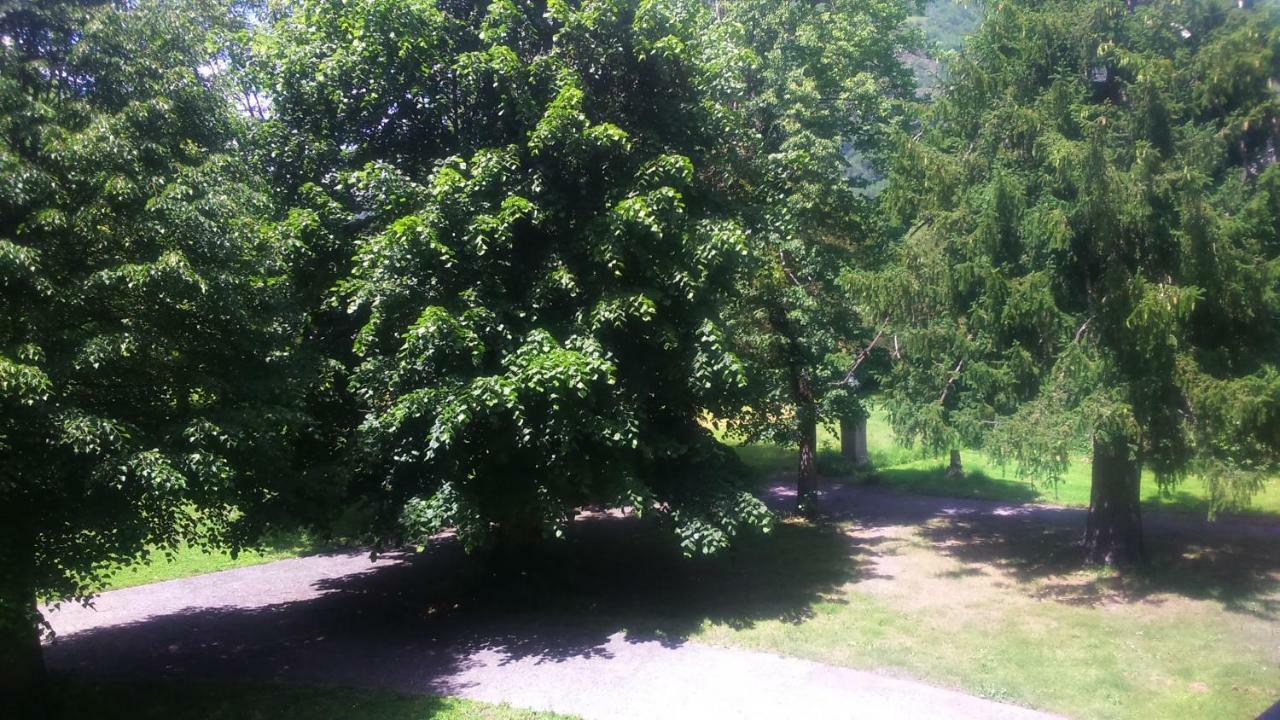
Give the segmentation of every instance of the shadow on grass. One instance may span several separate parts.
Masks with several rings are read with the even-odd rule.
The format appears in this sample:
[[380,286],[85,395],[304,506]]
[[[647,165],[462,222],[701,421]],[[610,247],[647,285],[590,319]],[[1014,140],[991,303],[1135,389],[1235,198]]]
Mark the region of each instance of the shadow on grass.
[[1020,503],[1041,501],[1045,499],[1038,489],[1028,483],[991,477],[980,471],[970,471],[961,479],[948,477],[943,467],[933,468],[891,468],[877,471],[873,477],[875,483],[909,493],[943,497],[995,500]]
[[1104,572],[1084,566],[1080,541],[1085,513],[1078,509],[1027,508],[1025,512],[969,513],[936,518],[920,526],[921,537],[934,544],[939,552],[963,563],[966,568],[993,567],[1012,577],[1022,589],[1044,600],[1088,606],[1112,603],[1159,603],[1170,596],[1219,602],[1225,610],[1268,619],[1280,619],[1280,545],[1274,532],[1250,532],[1177,517],[1150,517],[1145,534],[1148,563],[1125,573]]
[[[1170,489],[1161,489],[1154,495],[1143,499],[1143,510],[1154,510],[1166,513],[1188,515],[1197,518],[1207,518],[1210,513],[1210,504],[1207,498],[1195,492],[1177,487]],[[1246,504],[1242,507],[1227,508],[1218,512],[1224,522],[1272,522],[1280,518],[1275,511]]]
[[513,571],[508,565],[501,572],[462,553],[456,541],[440,541],[421,554],[403,556],[399,563],[311,583],[312,598],[257,607],[198,607],[125,625],[95,628],[59,639],[46,653],[52,667],[97,676],[157,677],[174,676],[240,681],[312,683],[351,687],[377,687],[415,693],[455,694],[472,683],[465,675],[482,655],[490,662],[558,662],[574,658],[610,656],[618,642],[656,641],[677,646],[708,622],[743,628],[765,620],[800,622],[809,616],[814,602],[837,600],[842,585],[867,576],[872,540],[857,540],[835,527],[789,522],[779,524],[770,536],[744,538],[734,550],[712,558],[684,559],[667,533],[647,520],[605,517],[576,522],[565,541],[549,544]]

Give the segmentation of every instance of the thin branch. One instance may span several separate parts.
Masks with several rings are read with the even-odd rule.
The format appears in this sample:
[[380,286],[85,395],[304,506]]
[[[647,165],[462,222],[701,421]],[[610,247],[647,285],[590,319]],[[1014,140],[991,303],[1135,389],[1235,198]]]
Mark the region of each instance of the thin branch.
[[784,251],[779,248],[780,265],[782,269],[787,276],[795,285],[803,290],[807,290],[787,266]]
[[945,403],[946,398],[950,390],[958,378],[964,362],[963,357],[957,364],[955,368],[951,371],[950,376],[942,392],[939,400],[939,404]]
[[1079,341],[1092,319],[1090,316],[1079,328],[1075,334],[1072,342],[1074,343]]
[[881,326],[872,340],[866,347],[861,350],[840,384],[847,384],[851,382],[857,370],[864,361],[869,357],[871,352],[883,336],[889,322],[890,318],[886,317]]

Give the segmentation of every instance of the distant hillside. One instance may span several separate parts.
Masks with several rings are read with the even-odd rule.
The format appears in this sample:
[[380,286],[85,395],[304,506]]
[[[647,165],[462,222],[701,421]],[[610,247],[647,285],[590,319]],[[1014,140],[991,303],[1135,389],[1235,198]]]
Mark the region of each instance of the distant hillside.
[[[976,29],[981,19],[982,9],[981,0],[930,0],[923,15],[912,17],[909,22],[917,24],[922,28],[929,44],[925,54],[904,56],[903,60],[913,71],[922,97],[932,96],[942,70],[937,54],[960,49],[965,38]],[[883,180],[856,148],[851,145],[844,150],[849,165],[845,170],[846,175],[864,183],[863,192],[869,195],[877,195],[883,186]]]
[[982,5],[979,0],[930,0],[924,15],[912,17],[910,21],[922,28],[929,44],[926,54],[910,56],[904,59],[913,70],[922,95],[931,95],[938,82],[942,71],[939,55],[961,49],[965,38],[975,30],[981,21]]
[[942,50],[957,50],[961,48],[964,38],[976,29],[981,19],[982,3],[974,0],[930,0],[924,15],[913,18],[924,30],[927,40],[935,44]]

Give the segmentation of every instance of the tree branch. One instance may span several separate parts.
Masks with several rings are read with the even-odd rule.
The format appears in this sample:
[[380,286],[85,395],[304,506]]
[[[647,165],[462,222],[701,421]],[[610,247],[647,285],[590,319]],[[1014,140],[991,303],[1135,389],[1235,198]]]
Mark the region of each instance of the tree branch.
[[1093,318],[1091,316],[1082,324],[1076,332],[1073,338],[1073,343],[1078,342]]
[[942,392],[939,400],[939,404],[945,403],[946,398],[951,388],[958,378],[962,368],[964,360],[962,359],[957,364],[955,368],[951,371],[950,376]]
[[808,291],[787,266],[784,251],[779,248],[780,265],[785,275],[798,287],[803,290]]
[[839,384],[847,384],[851,382],[856,371],[860,366],[869,356],[871,352],[883,336],[889,322],[890,318],[886,317],[876,334],[868,345],[860,351],[843,379]]

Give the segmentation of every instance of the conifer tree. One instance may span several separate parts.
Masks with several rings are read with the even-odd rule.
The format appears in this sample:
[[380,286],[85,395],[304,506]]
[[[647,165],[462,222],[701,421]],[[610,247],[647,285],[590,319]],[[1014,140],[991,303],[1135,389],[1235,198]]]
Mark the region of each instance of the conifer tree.
[[1280,71],[1280,31],[1274,9],[1213,0],[1137,3],[1120,0],[1010,0],[989,6],[983,25],[951,68],[946,92],[902,151],[890,192],[897,215],[909,228],[895,269],[873,291],[875,305],[894,316],[905,359],[889,377],[894,426],[904,435],[979,443],[1034,477],[1053,478],[1072,457],[1092,456],[1092,492],[1085,542],[1089,561],[1124,565],[1143,555],[1139,486],[1144,468],[1166,489],[1190,473],[1206,479],[1215,509],[1240,504],[1258,489],[1280,454],[1280,168],[1275,161],[1280,129],[1280,103],[1274,90]]

